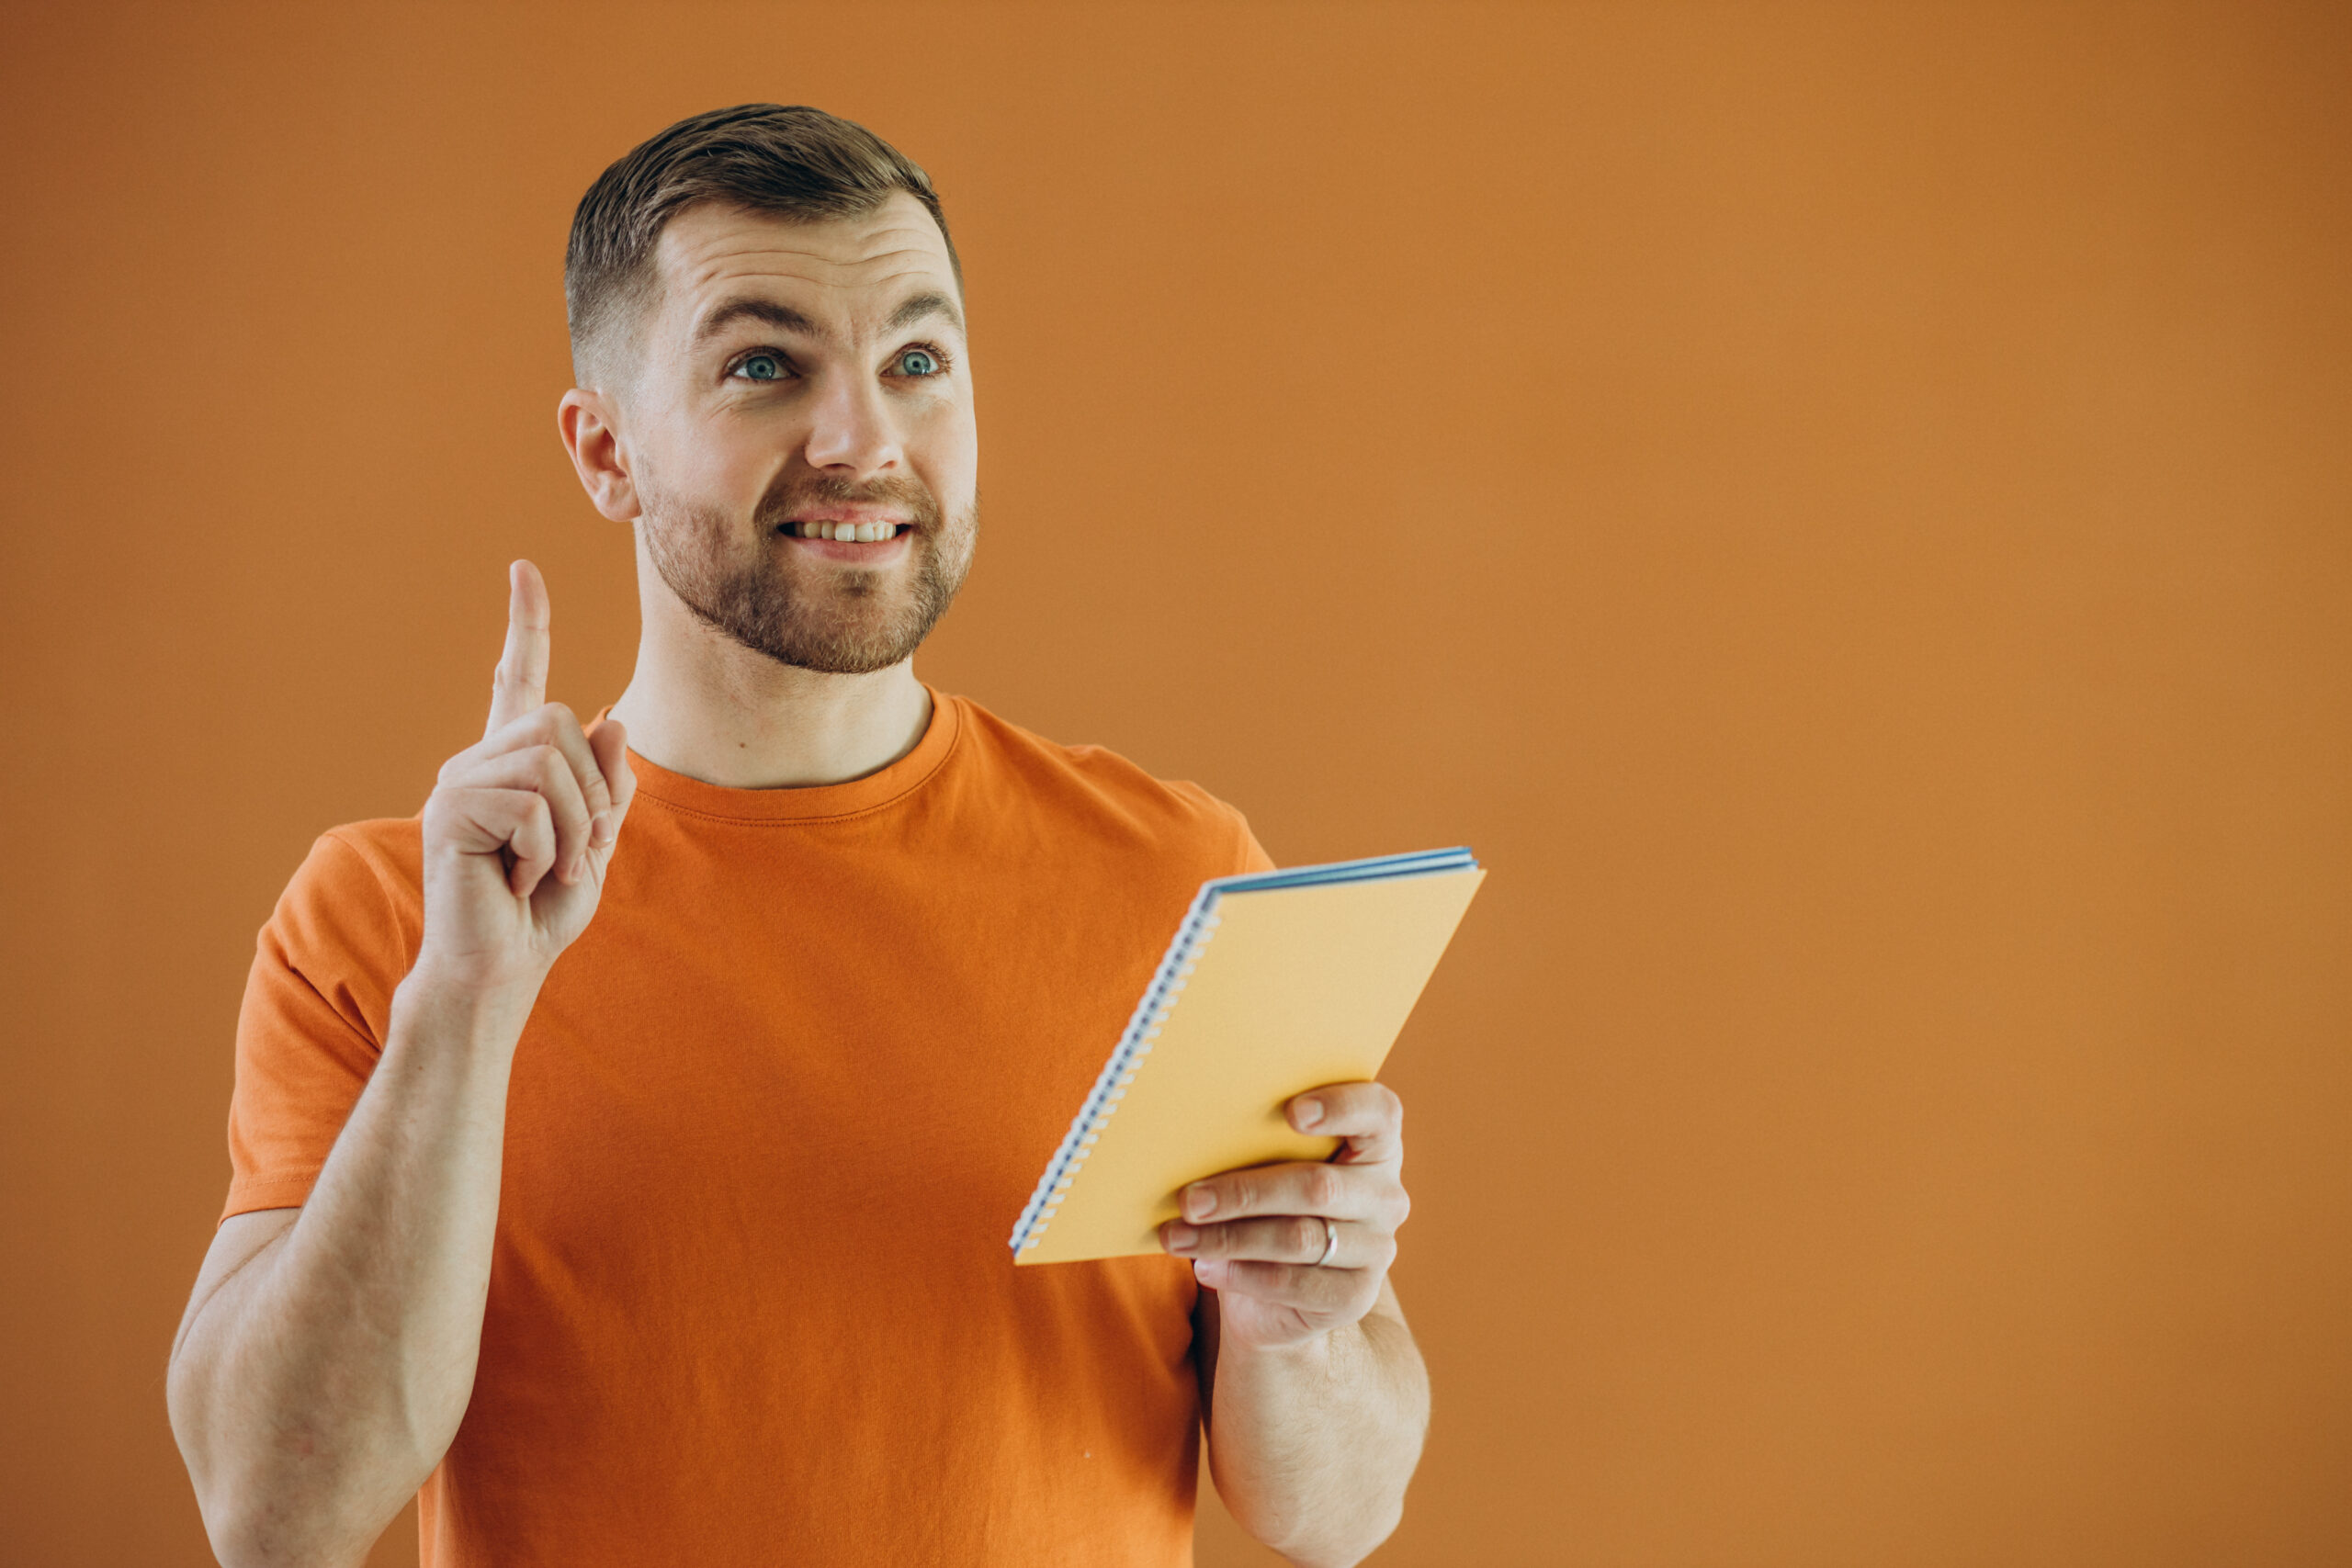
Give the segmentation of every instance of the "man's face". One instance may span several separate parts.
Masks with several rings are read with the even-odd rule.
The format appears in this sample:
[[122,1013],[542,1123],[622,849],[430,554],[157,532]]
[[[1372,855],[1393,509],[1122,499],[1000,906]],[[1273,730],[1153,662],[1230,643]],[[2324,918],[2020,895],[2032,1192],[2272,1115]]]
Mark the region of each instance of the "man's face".
[[688,209],[669,222],[656,250],[660,290],[639,323],[623,426],[647,552],[664,583],[696,617],[746,647],[790,665],[833,673],[869,673],[906,660],[947,606],[967,573],[977,536],[977,431],[959,292],[939,228],[914,197],[899,192],[864,217],[804,224],[713,205]]

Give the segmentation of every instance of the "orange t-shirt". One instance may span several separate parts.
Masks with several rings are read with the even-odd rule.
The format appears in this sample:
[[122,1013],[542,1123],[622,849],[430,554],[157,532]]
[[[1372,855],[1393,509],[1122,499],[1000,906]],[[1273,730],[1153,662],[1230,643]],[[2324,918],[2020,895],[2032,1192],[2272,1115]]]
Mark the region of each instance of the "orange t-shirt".
[[[933,718],[913,751],[876,774],[835,786],[752,791],[711,786],[631,757],[641,784],[592,926],[552,968],[519,1043],[510,1083],[500,1205],[479,1370],[464,1422],[421,1497],[427,1568],[669,1563],[1189,1563],[1198,1433],[1190,1267],[1160,1257],[1015,1269],[1010,1233],[1202,880],[1269,864],[1238,814],[1191,784],[1160,783],[1105,750],[1052,745],[962,699],[934,694]],[[302,1203],[379,1055],[392,995],[420,944],[420,821],[362,822],[320,838],[262,932],[239,1026],[227,1214]]]

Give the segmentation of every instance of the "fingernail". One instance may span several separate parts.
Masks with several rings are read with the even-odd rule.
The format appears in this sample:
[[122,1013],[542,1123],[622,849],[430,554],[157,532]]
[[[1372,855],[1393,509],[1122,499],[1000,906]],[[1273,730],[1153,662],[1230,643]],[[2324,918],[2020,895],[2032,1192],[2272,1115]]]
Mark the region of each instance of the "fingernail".
[[1222,1284],[1224,1279],[1225,1260],[1195,1259],[1193,1263],[1193,1270],[1196,1281],[1203,1285],[1216,1287]]
[[615,836],[610,811],[596,813],[592,824],[591,843],[597,848],[603,848],[611,843]]
[[1294,1111],[1295,1124],[1302,1129],[1313,1128],[1324,1119],[1324,1107],[1320,1101],[1313,1099],[1303,1099],[1295,1102]]
[[1170,1251],[1179,1253],[1188,1250],[1196,1244],[1199,1233],[1192,1226],[1181,1224],[1168,1225],[1165,1233],[1166,1244]]
[[1185,1216],[1193,1221],[1204,1220],[1216,1212],[1216,1202],[1215,1193],[1205,1187],[1196,1186],[1187,1190],[1184,1195],[1182,1206]]

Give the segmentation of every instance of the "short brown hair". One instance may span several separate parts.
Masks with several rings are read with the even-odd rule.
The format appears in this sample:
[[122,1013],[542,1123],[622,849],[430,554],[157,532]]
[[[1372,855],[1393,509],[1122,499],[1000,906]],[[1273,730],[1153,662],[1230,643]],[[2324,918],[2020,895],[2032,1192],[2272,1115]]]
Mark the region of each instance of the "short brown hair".
[[567,249],[564,288],[576,374],[586,383],[590,367],[623,320],[642,305],[655,279],[653,252],[667,222],[687,209],[712,202],[807,222],[865,215],[899,190],[915,197],[937,223],[960,289],[963,276],[939,199],[926,173],[869,130],[818,108],[749,103],[690,117],[654,135],[609,166],[589,188],[576,210]]

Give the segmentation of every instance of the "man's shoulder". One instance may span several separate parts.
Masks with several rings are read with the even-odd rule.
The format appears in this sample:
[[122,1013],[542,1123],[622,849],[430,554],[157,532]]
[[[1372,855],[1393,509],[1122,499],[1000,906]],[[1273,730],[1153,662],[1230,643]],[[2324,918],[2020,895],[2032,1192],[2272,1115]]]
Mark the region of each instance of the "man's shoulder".
[[401,960],[412,949],[422,924],[422,841],[419,818],[370,819],[343,824],[319,834],[281,895],[262,938],[266,946],[277,945],[291,953],[344,953],[382,961]]
[[396,901],[421,897],[422,866],[422,818],[362,819],[331,828],[318,837],[304,865],[303,873],[351,886],[356,891],[371,884],[382,895]]
[[1238,810],[1190,780],[1163,779],[1106,746],[1059,742],[1001,717],[967,697],[957,697],[976,759],[986,773],[1013,788],[1027,808],[1045,811],[1079,829],[1091,828],[1221,863],[1239,865],[1252,849],[1246,820]]

